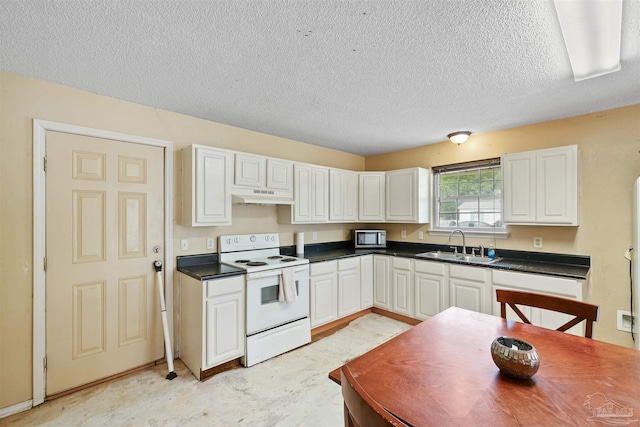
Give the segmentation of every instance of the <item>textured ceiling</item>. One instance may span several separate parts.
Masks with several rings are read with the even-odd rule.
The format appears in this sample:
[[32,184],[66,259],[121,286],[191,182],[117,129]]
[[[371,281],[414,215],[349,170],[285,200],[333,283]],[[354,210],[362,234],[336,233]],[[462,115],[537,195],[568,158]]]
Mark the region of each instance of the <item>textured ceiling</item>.
[[621,71],[581,82],[574,81],[552,0],[389,0],[355,1],[302,0],[218,1],[160,0],[155,1],[21,0],[0,0],[0,69],[133,102],[360,155],[371,155],[443,141],[448,133],[458,130],[485,132],[640,103],[640,0],[623,0]]

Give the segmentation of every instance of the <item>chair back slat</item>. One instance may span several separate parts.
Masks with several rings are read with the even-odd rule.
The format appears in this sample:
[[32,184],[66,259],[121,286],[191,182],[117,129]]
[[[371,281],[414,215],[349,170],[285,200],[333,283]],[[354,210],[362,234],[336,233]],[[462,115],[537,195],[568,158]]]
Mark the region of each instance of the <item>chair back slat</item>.
[[585,337],[592,338],[593,328],[593,322],[597,322],[599,315],[599,306],[571,299],[535,293],[506,290],[496,290],[496,296],[501,308],[501,317],[506,319],[506,305],[508,304],[525,323],[531,323],[516,305],[527,306],[544,309],[576,316],[573,319],[556,329],[563,332],[583,321],[586,321]]
[[372,398],[355,380],[351,372],[347,366],[341,367],[341,385],[344,402],[344,419],[345,427],[385,427],[389,426],[404,427],[409,426],[394,416]]

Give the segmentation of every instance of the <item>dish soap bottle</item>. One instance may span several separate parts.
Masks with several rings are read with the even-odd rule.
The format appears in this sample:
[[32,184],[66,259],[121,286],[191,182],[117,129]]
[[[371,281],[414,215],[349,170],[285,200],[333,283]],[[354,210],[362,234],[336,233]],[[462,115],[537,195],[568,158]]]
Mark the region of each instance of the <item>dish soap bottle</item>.
[[493,244],[491,244],[489,245],[488,254],[488,258],[493,259],[495,258],[495,250]]

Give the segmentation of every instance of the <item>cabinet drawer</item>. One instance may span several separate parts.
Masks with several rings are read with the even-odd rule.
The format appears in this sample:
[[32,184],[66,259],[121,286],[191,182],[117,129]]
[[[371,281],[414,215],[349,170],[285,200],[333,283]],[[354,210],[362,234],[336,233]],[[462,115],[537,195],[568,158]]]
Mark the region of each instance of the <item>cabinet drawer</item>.
[[486,269],[478,267],[474,267],[455,265],[450,265],[450,277],[484,282],[489,271]]
[[245,276],[236,276],[231,278],[211,280],[205,282],[206,290],[206,297],[208,298],[215,297],[232,293],[237,292],[241,292],[244,290],[245,280]]
[[392,267],[395,269],[399,269],[410,270],[411,268],[411,259],[407,258],[396,257],[392,257]]
[[446,263],[440,262],[419,261],[415,261],[415,270],[416,272],[432,274],[442,276],[444,276],[447,265]]
[[500,285],[532,292],[548,293],[565,297],[582,300],[584,296],[582,294],[582,282],[576,279],[564,278],[550,276],[495,270],[493,272],[493,281],[494,285]]
[[334,259],[333,261],[328,261],[310,264],[310,276],[314,276],[322,274],[331,273],[337,271],[337,263]]
[[343,270],[351,269],[356,268],[360,268],[360,257],[353,257],[351,258],[341,259],[337,261],[338,265],[338,270],[342,271]]

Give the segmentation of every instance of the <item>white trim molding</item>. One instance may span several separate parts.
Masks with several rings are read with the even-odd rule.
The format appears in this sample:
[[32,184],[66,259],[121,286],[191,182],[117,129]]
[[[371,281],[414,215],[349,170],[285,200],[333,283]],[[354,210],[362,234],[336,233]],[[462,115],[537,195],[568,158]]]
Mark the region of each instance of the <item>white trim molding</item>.
[[165,198],[164,251],[164,273],[169,331],[173,337],[173,272],[175,268],[173,253],[173,142],[62,123],[33,119],[33,287],[33,400],[19,404],[21,408],[27,403],[31,406],[36,406],[44,402],[46,391],[46,374],[45,369],[46,347],[46,275],[44,269],[44,258],[46,254],[46,175],[44,169],[44,160],[46,156],[46,131],[52,131],[108,139],[124,142],[164,147],[164,194]]
[[0,419],[8,417],[15,414],[29,410],[33,407],[33,400],[26,400],[28,401],[21,402],[4,408],[0,408]]

